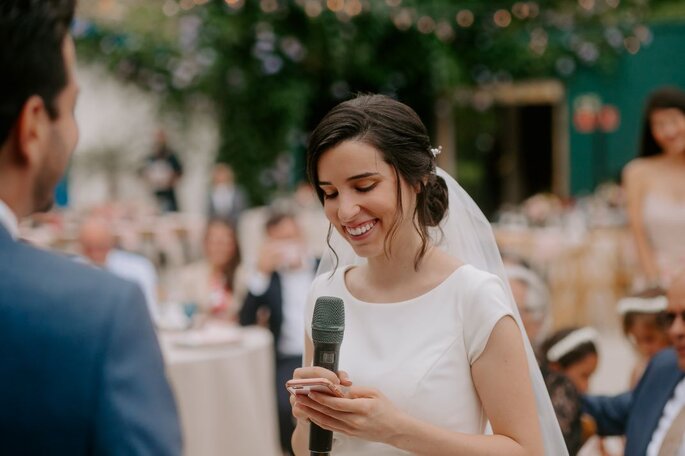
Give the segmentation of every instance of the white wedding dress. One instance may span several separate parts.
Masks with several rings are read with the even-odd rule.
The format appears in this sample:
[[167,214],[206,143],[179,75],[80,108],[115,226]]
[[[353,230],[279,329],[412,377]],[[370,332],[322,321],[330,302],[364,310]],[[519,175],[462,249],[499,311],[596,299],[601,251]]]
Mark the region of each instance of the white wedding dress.
[[[344,274],[349,267],[337,269],[333,275],[323,274],[315,280],[309,296],[306,327],[311,338],[311,321],[315,299],[320,296],[338,296],[345,302],[345,330],[340,355],[339,369],[347,371],[354,384],[378,389],[398,407],[413,417],[456,432],[475,434],[484,434],[487,419],[471,378],[471,366],[483,352],[492,330],[497,322],[506,315],[512,315],[503,283],[496,275],[482,271],[470,265],[462,265],[435,288],[416,298],[396,303],[371,303],[360,301],[351,295],[344,282]],[[370,442],[334,433],[333,455],[340,456],[385,456],[410,454],[396,448],[376,442]]]

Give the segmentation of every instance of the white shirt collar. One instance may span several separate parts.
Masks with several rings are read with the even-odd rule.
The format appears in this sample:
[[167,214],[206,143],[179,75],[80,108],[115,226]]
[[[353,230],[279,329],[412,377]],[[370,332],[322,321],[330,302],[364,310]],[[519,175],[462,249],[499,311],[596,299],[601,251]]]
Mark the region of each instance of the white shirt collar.
[[19,233],[17,217],[9,207],[4,201],[0,200],[0,224],[5,226],[5,227],[9,232],[13,239],[17,240]]

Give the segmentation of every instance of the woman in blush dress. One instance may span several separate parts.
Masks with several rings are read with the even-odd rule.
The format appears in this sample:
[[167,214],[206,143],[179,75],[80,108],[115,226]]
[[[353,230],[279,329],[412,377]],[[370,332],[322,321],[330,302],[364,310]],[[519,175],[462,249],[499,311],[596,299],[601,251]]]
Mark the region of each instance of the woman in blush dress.
[[216,318],[233,322],[237,322],[240,305],[245,291],[240,278],[242,273],[240,268],[241,256],[234,228],[229,222],[219,219],[213,219],[208,222],[204,239],[204,258],[183,268],[174,286],[177,295],[184,302],[196,304],[201,314],[208,317]]
[[642,288],[661,286],[666,288],[673,277],[685,268],[685,243],[682,239],[682,234],[685,230],[685,92],[672,86],[655,90],[650,96],[645,107],[642,144],[639,158],[633,160],[624,167],[623,177],[631,229],[635,240],[640,264],[645,281]]
[[[547,393],[508,286],[490,225],[472,200],[450,176],[435,166],[440,148],[432,148],[425,127],[411,107],[381,95],[366,95],[341,103],[326,115],[312,134],[308,151],[308,173],[331,224],[328,241],[335,255],[322,259],[320,273],[309,291],[304,366],[294,372],[295,379],[324,377],[346,388],[343,399],[316,393],[290,398],[297,424],[292,447],[297,455],[306,455],[310,422],[333,432],[333,453],[338,456],[436,455],[440,454],[565,455],[567,451]],[[312,365],[313,351],[310,326],[315,299],[324,295],[341,297],[345,304],[345,334],[340,351],[340,367],[344,372],[335,373]],[[487,421],[493,432],[486,436]]]

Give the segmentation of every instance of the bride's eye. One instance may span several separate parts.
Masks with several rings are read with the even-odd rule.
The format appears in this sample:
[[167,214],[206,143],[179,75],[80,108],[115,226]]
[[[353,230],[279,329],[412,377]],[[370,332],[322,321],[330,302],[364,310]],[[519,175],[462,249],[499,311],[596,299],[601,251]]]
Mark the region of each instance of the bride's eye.
[[368,186],[362,187],[358,187],[357,190],[358,192],[362,192],[363,193],[371,191],[372,189],[376,187],[377,183],[375,183]]
[[333,192],[329,193],[323,192],[324,199],[329,200],[327,199],[332,199],[336,197],[338,193],[337,192]]

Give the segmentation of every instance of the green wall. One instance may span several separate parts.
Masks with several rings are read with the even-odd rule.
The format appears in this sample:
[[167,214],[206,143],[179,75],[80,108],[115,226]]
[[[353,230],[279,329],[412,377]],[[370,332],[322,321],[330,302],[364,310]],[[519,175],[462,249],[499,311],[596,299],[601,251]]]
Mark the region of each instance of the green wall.
[[[608,180],[617,181],[623,166],[637,154],[641,128],[641,113],[644,102],[650,91],[661,85],[675,85],[685,88],[685,23],[677,24],[657,24],[652,26],[653,42],[635,55],[624,54],[611,72],[587,71],[580,71],[568,81],[568,106],[570,115],[571,191],[572,195],[581,195],[592,191],[596,184]],[[572,124],[574,102],[578,96],[587,93],[597,93],[603,102],[615,105],[620,110],[621,120],[619,128],[611,133],[580,134]]]

